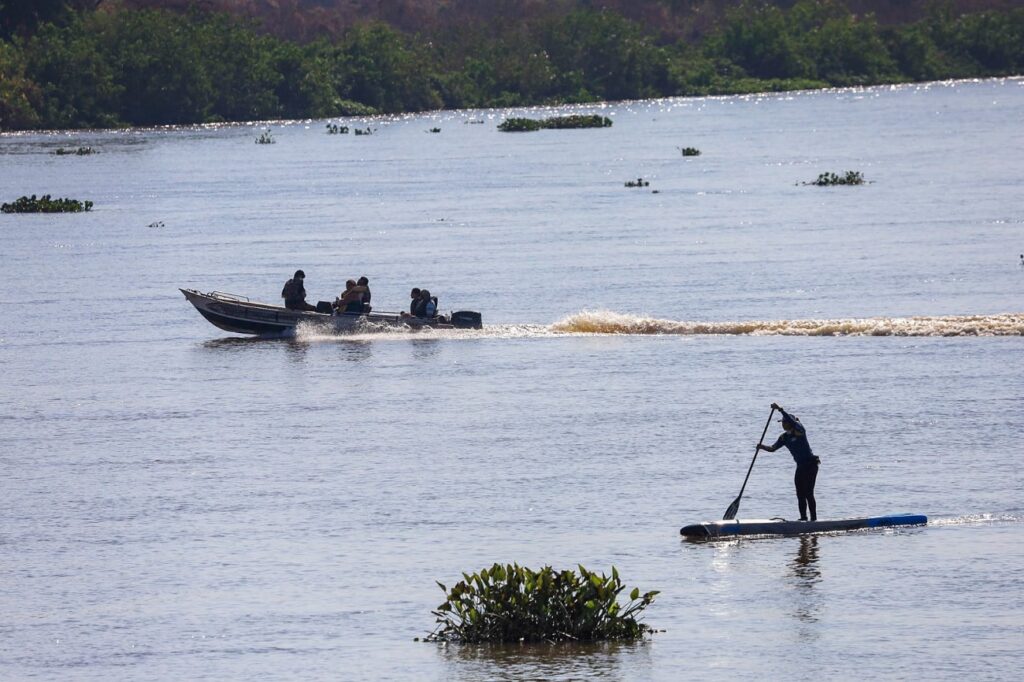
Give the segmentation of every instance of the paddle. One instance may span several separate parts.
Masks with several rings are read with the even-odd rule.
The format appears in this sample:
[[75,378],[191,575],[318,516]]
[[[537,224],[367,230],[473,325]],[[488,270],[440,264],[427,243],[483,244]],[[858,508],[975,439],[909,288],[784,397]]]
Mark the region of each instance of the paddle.
[[731,520],[735,518],[738,511],[741,499],[761,445],[769,427],[776,408],[773,406],[761,437],[758,443],[758,447],[755,447],[755,453],[738,496],[727,509],[722,520]]

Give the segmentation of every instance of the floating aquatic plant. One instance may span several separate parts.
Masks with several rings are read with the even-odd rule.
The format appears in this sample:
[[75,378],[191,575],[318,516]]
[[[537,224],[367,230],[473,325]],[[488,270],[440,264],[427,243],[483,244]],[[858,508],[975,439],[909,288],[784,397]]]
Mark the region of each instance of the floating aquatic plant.
[[431,128],[426,132],[433,133],[440,133],[441,129],[437,127],[433,127],[435,128]]
[[255,141],[258,144],[275,144],[276,142],[271,133],[269,129],[262,133]]
[[654,630],[636,619],[659,592],[651,591],[641,594],[638,587],[629,592],[627,602],[621,604],[617,598],[626,589],[613,566],[610,576],[589,571],[580,564],[578,572],[570,570],[556,571],[549,566],[537,571],[514,564],[497,564],[473,574],[463,573],[463,580],[450,589],[438,582],[447,599],[433,612],[438,626],[425,640],[470,643],[637,640]]
[[630,188],[647,187],[650,183],[642,178],[638,177],[635,181],[631,180],[624,183],[625,187]]
[[687,157],[697,156],[701,155],[701,151],[693,147],[682,147],[681,152],[682,156]]
[[71,149],[59,148],[54,151],[53,154],[58,155],[76,155],[81,156],[99,153],[91,147],[79,147],[76,149]]
[[866,183],[862,173],[858,171],[848,171],[841,176],[831,172],[821,173],[816,180],[810,183],[802,183],[818,186],[857,185],[862,185]]
[[509,132],[528,132],[543,129],[597,128],[610,127],[613,121],[609,118],[598,115],[571,115],[538,120],[526,118],[508,118],[498,126],[498,131]]
[[527,132],[539,130],[544,127],[541,121],[527,118],[508,118],[496,127],[498,130],[504,132]]
[[326,124],[327,134],[349,134],[349,127],[341,125],[328,123]]
[[369,127],[365,129],[360,129],[358,128],[354,129],[354,134],[358,136],[361,135],[372,135],[374,130]]
[[50,194],[38,198],[33,194],[31,197],[23,196],[11,203],[3,203],[0,207],[0,212],[7,213],[58,213],[91,211],[94,202],[63,198],[52,199]]

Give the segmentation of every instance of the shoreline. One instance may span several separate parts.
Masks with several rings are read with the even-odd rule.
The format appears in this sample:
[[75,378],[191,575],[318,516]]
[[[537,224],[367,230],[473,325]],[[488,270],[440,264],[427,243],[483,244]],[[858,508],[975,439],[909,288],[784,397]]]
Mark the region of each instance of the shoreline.
[[432,109],[387,113],[270,119],[250,119],[230,121],[203,122],[98,128],[35,128],[0,130],[0,138],[27,135],[72,135],[82,133],[120,133],[192,130],[214,130],[233,127],[285,126],[300,123],[321,123],[327,121],[368,122],[425,116],[442,112],[503,112],[504,117],[513,112],[544,112],[570,107],[604,109],[634,102],[655,102],[673,100],[718,100],[736,97],[768,97],[784,95],[812,95],[824,93],[852,93],[867,92],[881,88],[885,89],[940,86],[951,87],[964,84],[994,81],[1019,82],[1024,84],[1024,73],[1015,75],[938,79],[923,81],[897,81],[868,85],[846,86],[829,86],[818,88],[800,88],[776,90],[757,90],[695,95],[672,95],[661,97],[585,102],[539,103],[529,105]]

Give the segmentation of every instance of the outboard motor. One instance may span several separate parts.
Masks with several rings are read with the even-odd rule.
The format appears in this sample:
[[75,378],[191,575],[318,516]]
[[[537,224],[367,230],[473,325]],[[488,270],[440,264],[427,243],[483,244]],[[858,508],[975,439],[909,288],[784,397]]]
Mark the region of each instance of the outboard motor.
[[482,329],[482,314],[472,311],[456,311],[451,314],[450,322],[455,328],[466,329]]
[[319,313],[330,315],[333,313],[333,307],[331,303],[327,301],[318,301],[316,307],[316,312]]

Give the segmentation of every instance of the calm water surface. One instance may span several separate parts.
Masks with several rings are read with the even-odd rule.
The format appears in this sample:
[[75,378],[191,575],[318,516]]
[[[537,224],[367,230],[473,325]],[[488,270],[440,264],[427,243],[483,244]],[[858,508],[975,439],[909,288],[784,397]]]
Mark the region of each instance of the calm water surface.
[[[646,101],[580,109],[613,117],[612,129],[503,134],[494,130],[506,111],[461,112],[350,122],[375,128],[373,136],[329,136],[322,121],[271,124],[276,145],[252,144],[264,126],[0,136],[0,200],[45,193],[95,201],[88,215],[0,215],[0,282],[7,323],[0,332],[0,561],[0,679],[633,679],[1010,679],[1024,666],[1024,465],[1024,303],[1024,80],[1010,80],[755,97]],[[661,631],[643,644],[588,647],[444,647],[412,641],[430,631],[442,583],[496,561],[619,569],[628,585],[661,591],[646,620]],[[916,511],[933,520],[925,529],[689,545],[678,539],[680,525],[719,517],[736,495],[773,399],[800,415],[823,462],[817,490],[821,517]],[[368,275],[378,308],[403,308],[410,285],[428,286],[445,308],[481,310],[483,332],[335,335],[305,328],[292,339],[243,340],[208,325],[176,289],[227,290],[274,303],[285,279],[301,266],[312,300],[334,298],[348,277]],[[788,454],[759,456],[739,517],[797,516]],[[802,186],[824,171],[862,170],[870,185],[834,188]],[[88,145],[101,153],[83,157],[54,156],[55,148]],[[651,181],[643,190],[622,187],[636,176]],[[681,158],[683,145],[702,149],[700,157]]]

